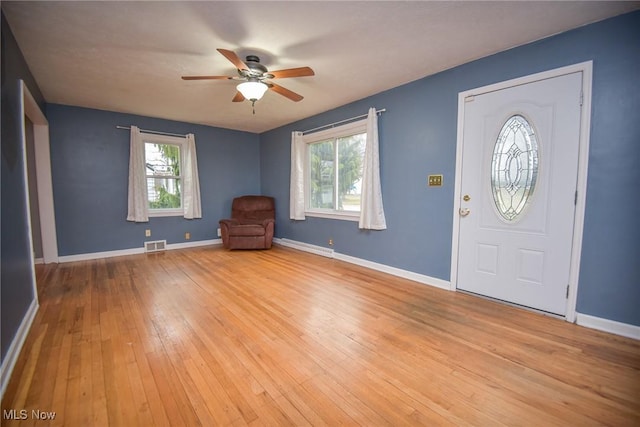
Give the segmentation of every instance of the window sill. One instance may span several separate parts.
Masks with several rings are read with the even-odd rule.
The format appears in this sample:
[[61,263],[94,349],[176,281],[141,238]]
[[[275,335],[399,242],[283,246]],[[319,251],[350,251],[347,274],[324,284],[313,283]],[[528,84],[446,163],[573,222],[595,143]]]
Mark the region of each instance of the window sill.
[[183,209],[155,209],[153,210],[149,210],[148,215],[150,217],[160,217],[179,216],[183,216],[184,214],[182,210]]
[[346,212],[336,211],[305,211],[305,216],[314,217],[324,218],[329,219],[344,220],[349,221],[358,222],[360,217],[360,212]]

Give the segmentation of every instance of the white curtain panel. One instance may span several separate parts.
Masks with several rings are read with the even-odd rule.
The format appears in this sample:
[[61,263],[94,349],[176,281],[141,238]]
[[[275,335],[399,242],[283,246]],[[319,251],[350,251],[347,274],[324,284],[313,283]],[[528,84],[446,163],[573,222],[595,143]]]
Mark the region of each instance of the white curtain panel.
[[145,147],[138,127],[131,125],[130,144],[129,175],[128,180],[128,206],[127,221],[142,222],[148,222],[148,210],[146,178],[145,167]]
[[361,205],[359,224],[359,229],[366,229],[381,230],[386,229],[386,221],[383,206],[379,167],[378,115],[375,108],[370,108],[367,117],[367,133],[363,169]]
[[184,151],[183,168],[183,192],[184,214],[184,218],[189,219],[202,218],[201,200],[197,162],[195,140],[195,136],[189,133],[186,137],[186,147]]
[[305,154],[305,143],[303,137],[303,132],[292,132],[291,151],[291,164],[290,187],[290,219],[297,220],[305,220],[305,201],[304,197],[305,193],[304,184]]

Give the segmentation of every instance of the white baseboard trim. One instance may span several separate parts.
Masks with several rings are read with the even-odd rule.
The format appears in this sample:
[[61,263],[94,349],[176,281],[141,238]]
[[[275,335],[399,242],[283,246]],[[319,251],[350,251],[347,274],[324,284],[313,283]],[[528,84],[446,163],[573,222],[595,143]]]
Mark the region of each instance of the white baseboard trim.
[[24,344],[29,331],[37,313],[39,306],[37,299],[34,298],[25,315],[21,323],[2,363],[0,370],[1,371],[0,378],[0,399],[3,398],[16,362]]
[[222,238],[217,238],[219,239],[215,239],[198,241],[179,243],[169,244],[166,245],[167,250],[184,249],[205,246],[218,245],[222,245]]
[[[59,257],[59,263],[82,261],[130,255],[141,254],[145,253],[144,247],[139,248],[135,248],[119,250],[100,252],[63,256]],[[196,247],[222,244],[222,239],[213,239],[209,240],[206,240],[180,243],[166,244],[166,250],[170,250],[190,248]]]
[[362,259],[339,253],[335,253],[334,258],[347,262],[358,265],[378,271],[390,274],[399,277],[442,289],[447,290],[451,290],[450,282],[440,279],[421,274],[398,268]]
[[58,261],[61,263],[81,261],[98,259],[114,257],[131,255],[140,254],[144,253],[144,248],[131,248],[133,249],[118,250],[101,252],[78,254],[74,255],[60,256]]
[[336,259],[368,268],[424,284],[447,290],[451,290],[450,282],[398,268],[343,254],[334,251],[333,249],[287,239],[273,238],[274,243],[284,246],[318,255]]
[[576,313],[576,322],[578,325],[626,337],[638,340],[640,340],[640,326],[633,325],[597,317],[580,313]]
[[323,247],[306,243],[283,238],[273,238],[273,243],[299,250],[330,258],[334,258],[334,250],[330,248]]

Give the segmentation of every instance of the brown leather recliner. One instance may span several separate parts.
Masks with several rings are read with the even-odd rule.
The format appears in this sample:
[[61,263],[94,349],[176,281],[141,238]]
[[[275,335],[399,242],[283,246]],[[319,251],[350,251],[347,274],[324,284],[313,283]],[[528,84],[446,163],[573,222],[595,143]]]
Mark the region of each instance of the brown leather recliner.
[[271,248],[275,224],[275,202],[273,197],[248,195],[239,197],[233,199],[231,219],[223,219],[219,221],[223,246],[228,249],[267,249]]

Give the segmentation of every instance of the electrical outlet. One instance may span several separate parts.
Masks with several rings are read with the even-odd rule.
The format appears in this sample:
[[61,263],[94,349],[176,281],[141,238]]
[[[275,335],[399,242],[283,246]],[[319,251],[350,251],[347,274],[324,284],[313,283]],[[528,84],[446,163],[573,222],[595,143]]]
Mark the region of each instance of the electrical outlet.
[[217,237],[221,237],[221,229],[219,228],[217,228]]
[[150,229],[146,229],[145,232],[145,237],[151,237],[151,231]]
[[332,238],[330,238],[328,242],[329,245],[332,246],[333,246],[334,243]]
[[191,235],[190,232],[186,232],[185,235],[185,240],[189,240],[191,239]]

